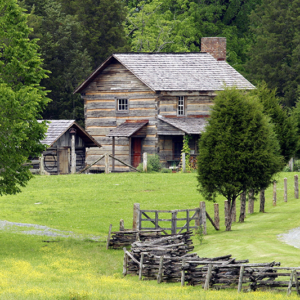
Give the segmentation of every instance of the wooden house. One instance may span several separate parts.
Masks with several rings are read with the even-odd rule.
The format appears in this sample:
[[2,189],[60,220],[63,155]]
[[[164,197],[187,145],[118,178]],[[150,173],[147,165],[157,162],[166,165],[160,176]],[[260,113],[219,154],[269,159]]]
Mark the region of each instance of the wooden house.
[[[159,155],[162,163],[167,167],[179,161],[184,135],[191,135],[190,146],[192,154],[197,154],[197,141],[205,126],[216,91],[224,89],[224,85],[230,87],[235,86],[240,89],[251,89],[255,87],[226,62],[226,38],[202,38],[202,52],[196,53],[133,53],[113,54],[100,66],[76,89],[74,93],[80,93],[84,101],[85,127],[88,133],[103,146],[99,148],[88,149],[86,158],[88,163],[95,161],[98,156],[107,152],[136,167],[141,161],[143,152]],[[125,166],[116,163],[115,171],[129,170]],[[101,162],[93,167],[103,170],[105,164]]]
[[[43,152],[42,157],[38,160],[36,159],[32,160],[34,169],[43,169],[47,172],[53,175],[74,173],[84,168],[86,159],[86,150],[92,148],[99,148],[102,146],[80,126],[73,120],[47,120],[48,127],[45,139],[40,142],[48,146],[47,150]],[[43,167],[39,167],[41,163]]]

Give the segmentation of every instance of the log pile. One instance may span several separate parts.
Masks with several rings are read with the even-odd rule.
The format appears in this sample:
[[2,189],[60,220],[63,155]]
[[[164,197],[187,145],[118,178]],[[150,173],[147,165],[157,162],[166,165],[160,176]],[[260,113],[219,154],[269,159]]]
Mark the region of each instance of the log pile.
[[161,230],[147,230],[139,231],[127,230],[123,230],[121,231],[111,232],[111,236],[109,238],[108,248],[117,249],[121,249],[124,247],[129,246],[136,241],[144,241],[161,238],[163,235],[161,231]]

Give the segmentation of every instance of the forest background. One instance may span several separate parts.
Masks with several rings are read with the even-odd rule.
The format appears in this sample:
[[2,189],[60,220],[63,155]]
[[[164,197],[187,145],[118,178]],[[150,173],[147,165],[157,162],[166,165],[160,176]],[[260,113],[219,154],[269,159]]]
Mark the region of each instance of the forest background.
[[219,36],[227,38],[227,62],[255,85],[264,80],[271,89],[276,88],[283,107],[289,108],[295,106],[300,93],[300,0],[193,0],[149,0],[145,1],[133,0],[19,0],[19,4],[28,15],[29,26],[33,28],[30,38],[38,38],[41,56],[44,63],[43,68],[51,72],[41,83],[49,92],[48,96],[51,100],[43,114],[44,119],[74,119],[82,125],[84,124],[83,103],[79,95],[73,95],[74,89],[97,67],[114,52],[200,52],[201,37],[210,37]]

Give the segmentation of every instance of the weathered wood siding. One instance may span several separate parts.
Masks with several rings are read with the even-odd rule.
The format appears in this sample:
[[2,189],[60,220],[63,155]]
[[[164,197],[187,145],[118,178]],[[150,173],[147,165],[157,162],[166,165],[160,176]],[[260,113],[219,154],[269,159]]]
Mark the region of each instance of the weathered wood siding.
[[184,96],[185,102],[185,116],[202,115],[208,115],[213,104],[213,99],[215,96],[215,94],[210,92],[164,92],[160,95],[159,104],[159,109],[158,113],[163,116],[177,116],[177,105],[179,96]]
[[[145,136],[142,141],[142,151],[155,154],[158,141],[156,132],[157,120],[157,100],[158,96],[120,63],[115,60],[103,70],[83,92],[85,117],[85,129],[90,134],[103,146],[99,149],[87,149],[86,163],[93,163],[99,156],[105,153],[112,153],[112,138],[106,136],[111,130],[127,120],[149,120],[148,124],[144,130],[147,130],[142,134]],[[129,154],[130,150],[129,139],[125,137],[115,138],[115,156],[127,163],[131,164],[131,160]],[[129,108],[128,112],[121,112],[117,111],[117,98],[124,98],[128,99]],[[129,169],[115,160],[115,170],[127,170]],[[94,166],[94,169],[104,170],[104,160]]]

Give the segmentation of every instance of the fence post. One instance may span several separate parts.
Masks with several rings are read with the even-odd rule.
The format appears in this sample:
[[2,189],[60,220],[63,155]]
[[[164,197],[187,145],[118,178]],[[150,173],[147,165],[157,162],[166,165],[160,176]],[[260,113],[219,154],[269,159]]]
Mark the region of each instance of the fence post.
[[182,172],[185,173],[186,171],[186,165],[185,154],[183,151],[182,156]]
[[107,153],[105,153],[105,174],[108,174],[109,172],[109,154]]
[[127,275],[127,271],[128,257],[126,253],[127,248],[126,250],[125,246],[123,249],[124,253],[123,268],[123,275],[125,276]]
[[220,229],[220,225],[219,210],[219,205],[220,204],[216,203],[214,205],[214,222],[217,228]]
[[298,181],[298,177],[297,173],[294,177],[294,194],[296,199],[299,199],[299,190]]
[[181,286],[184,286],[185,280],[185,270],[184,269],[185,261],[186,260],[182,259],[182,264],[181,279]]
[[276,194],[276,181],[274,181],[273,184],[273,206],[276,206],[277,197]]
[[212,272],[212,264],[209,264],[208,267],[207,273],[205,281],[204,290],[208,290],[209,288],[209,284]]
[[120,219],[120,229],[118,230],[123,231],[124,231],[124,220],[122,219]]
[[284,178],[284,202],[287,202],[287,178]]
[[243,279],[244,267],[245,266],[241,266],[240,268],[240,272],[238,286],[238,292],[241,292],[242,288]]
[[[44,175],[45,171],[44,173],[44,158],[43,153],[39,158],[40,175]],[[56,167],[59,168],[59,166]]]
[[111,234],[112,224],[110,224],[109,229],[109,231],[107,239],[106,249],[110,248],[109,247],[110,240]]
[[143,268],[144,256],[144,252],[142,252],[141,255],[140,263],[139,270],[139,280],[142,280],[142,272]]
[[177,230],[177,219],[176,221],[177,216],[177,212],[172,212],[172,234],[176,234]]
[[143,155],[143,172],[147,172],[147,152],[144,152]]
[[163,262],[164,256],[161,256],[160,259],[159,265],[159,269],[157,279],[157,283],[161,283],[162,279],[163,266]]
[[134,205],[133,212],[133,230],[136,231],[140,230],[140,225],[141,227],[140,220],[140,205],[139,203],[135,203]]
[[204,201],[203,201],[201,202],[200,203],[201,212],[202,220],[202,224],[203,234],[205,235],[207,234],[206,221],[206,206]]

